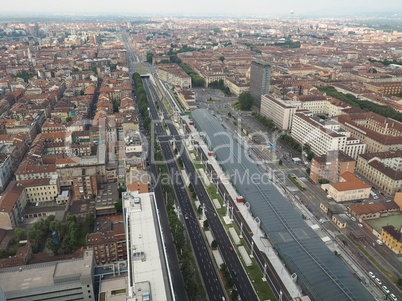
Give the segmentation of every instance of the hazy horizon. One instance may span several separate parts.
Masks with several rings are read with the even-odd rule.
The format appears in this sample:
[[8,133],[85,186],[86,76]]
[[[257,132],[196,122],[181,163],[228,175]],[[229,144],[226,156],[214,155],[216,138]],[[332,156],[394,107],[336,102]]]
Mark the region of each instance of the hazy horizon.
[[65,15],[69,14],[84,15],[173,15],[208,15],[215,16],[219,15],[248,16],[252,15],[259,16],[290,16],[290,10],[294,10],[294,17],[317,16],[327,16],[377,15],[386,14],[386,15],[402,17],[402,5],[400,0],[387,0],[379,5],[378,1],[372,0],[363,1],[363,0],[350,1],[342,0],[330,3],[317,0],[306,0],[302,1],[292,0],[286,0],[280,3],[272,1],[252,0],[247,1],[233,0],[214,1],[210,0],[197,1],[192,1],[172,0],[168,2],[161,0],[156,0],[151,2],[135,2],[127,0],[116,0],[112,2],[103,0],[89,0],[85,1],[79,0],[63,0],[59,1],[45,0],[38,0],[34,2],[26,0],[22,0],[18,2],[19,6],[17,10],[13,2],[3,3],[0,15],[10,16],[25,16],[52,14]]

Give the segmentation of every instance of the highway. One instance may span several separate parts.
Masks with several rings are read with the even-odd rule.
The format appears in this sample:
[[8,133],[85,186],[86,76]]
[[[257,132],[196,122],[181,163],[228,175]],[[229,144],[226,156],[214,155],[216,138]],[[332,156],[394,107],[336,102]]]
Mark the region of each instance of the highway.
[[[204,204],[207,209],[205,213],[208,220],[210,228],[213,233],[225,262],[228,267],[229,271],[236,270],[236,276],[232,273],[236,288],[242,300],[258,300],[256,293],[237,255],[233,250],[234,250],[233,246],[217,214],[205,188],[195,169],[193,163],[189,157],[181,140],[176,140],[176,146],[183,161],[184,166],[199,200],[201,204]],[[164,114],[166,123],[172,136],[179,137],[179,134],[176,128],[170,119],[162,101],[157,97],[159,106],[162,110]],[[151,89],[155,88],[149,82]],[[240,214],[237,211],[236,214]],[[154,93],[156,95],[155,90]]]
[[[160,143],[165,162],[167,166],[177,198],[180,208],[181,217],[186,215],[190,218],[184,220],[197,262],[199,269],[209,300],[216,300],[222,301],[222,297],[226,297],[225,293],[216,270],[214,266],[210,252],[199,224],[189,196],[186,189],[172,151],[168,142],[162,140]],[[150,112],[155,125],[155,129],[158,136],[166,136],[164,131],[152,99],[149,87],[149,80],[143,79],[144,87],[148,96],[148,99],[150,107]]]

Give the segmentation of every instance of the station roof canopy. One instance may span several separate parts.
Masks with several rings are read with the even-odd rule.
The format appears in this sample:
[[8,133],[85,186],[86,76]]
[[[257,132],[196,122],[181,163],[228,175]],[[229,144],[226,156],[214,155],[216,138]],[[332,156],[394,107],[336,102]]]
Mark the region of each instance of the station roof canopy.
[[258,163],[254,161],[238,143],[232,133],[225,128],[205,109],[199,109],[192,112],[191,116],[198,131],[206,133],[205,140],[225,172],[231,176],[231,181],[238,193],[244,197],[245,202],[249,203],[252,214],[261,220],[261,227],[291,272],[297,274],[299,284],[308,295],[314,300],[332,301],[347,300],[375,300],[372,296],[356,278],[343,261],[332,253],[317,234],[302,218],[302,214],[293,207],[290,203],[267,178],[265,171]]

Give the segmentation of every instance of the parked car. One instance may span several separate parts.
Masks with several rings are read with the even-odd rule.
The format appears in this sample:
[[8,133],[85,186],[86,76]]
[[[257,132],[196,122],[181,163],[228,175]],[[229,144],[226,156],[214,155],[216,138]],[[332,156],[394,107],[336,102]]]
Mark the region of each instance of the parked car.
[[393,294],[390,294],[391,299],[395,301],[397,301],[397,297]]
[[380,279],[378,278],[376,278],[375,281],[380,285],[382,285],[382,283]]
[[372,279],[375,279],[376,277],[374,273],[370,271],[369,274]]
[[377,241],[376,239],[377,244],[381,246],[382,244],[383,246],[383,244],[382,240],[378,239]]
[[363,225],[359,223],[358,226],[361,228],[363,228]]
[[355,217],[351,217],[351,219],[354,223],[355,222],[357,221]]
[[382,286],[382,288],[387,294],[391,292],[390,291],[386,286]]

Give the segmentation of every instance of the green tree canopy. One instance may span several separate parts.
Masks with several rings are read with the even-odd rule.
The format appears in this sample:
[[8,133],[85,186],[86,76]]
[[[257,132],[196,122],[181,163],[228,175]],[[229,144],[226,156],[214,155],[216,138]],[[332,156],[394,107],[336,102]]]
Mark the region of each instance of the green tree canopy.
[[243,110],[250,110],[253,104],[254,100],[253,96],[248,92],[244,92],[240,94],[238,98],[239,104],[240,109]]

